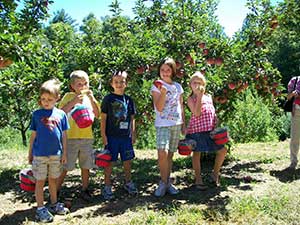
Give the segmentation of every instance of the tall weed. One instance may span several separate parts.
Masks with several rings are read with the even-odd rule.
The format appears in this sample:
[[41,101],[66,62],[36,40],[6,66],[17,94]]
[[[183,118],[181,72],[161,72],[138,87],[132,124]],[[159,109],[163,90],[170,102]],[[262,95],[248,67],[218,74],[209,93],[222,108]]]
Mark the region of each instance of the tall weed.
[[230,135],[232,139],[236,142],[242,143],[251,142],[260,142],[273,141],[278,139],[277,135],[273,115],[269,109],[268,105],[261,97],[254,93],[249,90],[247,90],[241,98],[237,100],[234,104],[235,111],[231,114],[226,124],[227,124],[230,129]]

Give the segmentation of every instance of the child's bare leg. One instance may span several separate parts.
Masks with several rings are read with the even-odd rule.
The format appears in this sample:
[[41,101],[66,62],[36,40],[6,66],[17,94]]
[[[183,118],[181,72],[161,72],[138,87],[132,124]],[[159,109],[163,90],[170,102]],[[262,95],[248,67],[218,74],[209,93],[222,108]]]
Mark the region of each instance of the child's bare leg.
[[165,149],[162,149],[158,150],[158,162],[160,173],[161,179],[166,185],[168,182],[168,178],[170,171],[169,172],[168,157],[168,151],[163,150]]
[[35,194],[37,205],[37,207],[41,207],[44,206],[44,194],[43,187],[44,189],[45,180],[36,180],[35,189]]
[[123,165],[125,177],[125,182],[127,183],[131,181],[131,160],[127,160],[123,162]]
[[192,164],[195,176],[195,184],[203,184],[203,183],[201,175],[201,165],[200,161],[201,153],[199,152],[195,152],[194,150],[192,158]]
[[111,181],[112,167],[112,163],[110,163],[109,166],[105,167],[104,170],[104,181],[105,185],[109,186],[110,184],[111,186]]
[[55,204],[57,201],[57,179],[55,178],[50,178],[49,176],[48,181],[49,188],[50,198],[51,204]]
[[63,171],[60,176],[57,180],[57,190],[58,192],[61,188],[65,178],[67,174],[67,170],[63,170]]
[[225,147],[223,148],[217,152],[216,156],[215,161],[213,172],[213,176],[214,176],[216,182],[219,182],[219,174],[220,170],[225,158],[227,151],[227,150]]
[[82,190],[86,190],[88,188],[89,182],[89,169],[85,169],[83,168],[81,169],[82,185]]
[[173,161],[173,157],[174,153],[169,151],[167,157],[168,165],[167,163],[168,167],[167,172],[168,172],[167,176],[167,180],[168,182],[168,178],[169,178],[172,171]]

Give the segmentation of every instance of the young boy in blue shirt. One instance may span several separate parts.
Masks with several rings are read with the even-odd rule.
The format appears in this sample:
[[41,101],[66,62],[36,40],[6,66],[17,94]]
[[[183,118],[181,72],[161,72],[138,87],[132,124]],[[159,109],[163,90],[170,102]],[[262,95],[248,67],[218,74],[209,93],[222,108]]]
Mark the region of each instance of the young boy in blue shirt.
[[[137,194],[137,189],[131,179],[131,161],[135,156],[133,148],[133,144],[135,141],[135,123],[134,116],[136,112],[135,106],[133,100],[127,95],[125,95],[125,89],[127,86],[127,72],[123,71],[114,72],[110,83],[113,89],[113,92],[104,97],[101,107],[101,134],[103,143],[112,155],[112,162],[118,161],[118,154],[120,154],[124,169],[125,177],[125,183],[124,188],[130,194]],[[110,162],[110,165],[104,169],[105,179],[105,186],[102,192],[104,199],[109,200],[113,198],[111,182],[112,165]]]
[[[53,217],[52,213],[64,215],[70,212],[62,203],[57,202],[57,195],[56,182],[62,171],[62,164],[67,162],[66,135],[66,131],[69,127],[68,121],[65,113],[61,110],[55,107],[55,105],[59,98],[59,81],[52,79],[54,80],[49,80],[43,83],[40,89],[40,95],[39,104],[41,108],[33,112],[30,128],[31,132],[30,143],[28,159],[30,164],[32,164],[32,168],[33,174],[36,180],[35,195],[37,203],[36,218],[38,221],[45,222],[49,222],[53,221]],[[51,204],[49,208],[44,207],[44,193],[43,188],[48,174],[48,180]]]

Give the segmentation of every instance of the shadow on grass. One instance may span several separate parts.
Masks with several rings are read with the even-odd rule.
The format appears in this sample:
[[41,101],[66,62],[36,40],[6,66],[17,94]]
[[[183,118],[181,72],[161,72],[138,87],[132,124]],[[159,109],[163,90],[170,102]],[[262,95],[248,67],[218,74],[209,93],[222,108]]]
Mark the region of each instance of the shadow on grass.
[[[116,199],[107,203],[103,198],[100,191],[103,186],[103,169],[92,170],[90,187],[94,190],[94,197],[90,203],[85,202],[79,197],[81,184],[80,176],[71,174],[67,176],[65,184],[62,190],[63,196],[71,199],[72,203],[71,213],[82,208],[96,206],[94,211],[87,213],[88,217],[96,217],[100,215],[105,215],[109,217],[123,214],[129,209],[132,211],[145,208],[156,211],[160,210],[166,213],[173,212],[180,208],[182,204],[203,204],[207,205],[206,213],[208,218],[211,214],[211,210],[216,210],[223,215],[227,215],[226,205],[228,204],[229,196],[222,196],[219,194],[230,186],[246,191],[252,188],[248,185],[240,186],[243,181],[238,175],[241,170],[245,170],[254,173],[259,172],[262,170],[259,166],[259,162],[244,163],[225,161],[222,171],[221,187],[217,187],[209,186],[208,190],[202,192],[190,186],[193,182],[193,177],[191,157],[182,157],[174,160],[173,167],[173,171],[180,173],[174,178],[174,183],[180,190],[180,194],[173,196],[167,194],[162,198],[156,198],[153,194],[159,180],[159,173],[156,159],[134,159],[132,165],[132,172],[133,178],[139,190],[138,196],[129,196],[123,188],[123,170],[121,164],[117,164],[113,171],[113,180],[114,192]],[[34,202],[33,194],[21,191],[18,184],[18,170],[5,170],[0,173],[0,178],[4,185],[0,189],[0,194],[12,190],[15,194],[15,200],[20,200],[31,203]],[[7,224],[12,224],[16,224],[25,220],[34,220],[34,209],[17,211],[10,215],[7,215],[0,220]],[[213,167],[214,159],[210,157],[206,158],[201,159],[202,172],[205,184],[206,183]],[[74,215],[74,217],[83,217],[83,215]],[[254,181],[259,182],[259,180]]]
[[296,169],[284,168],[286,169],[278,170],[272,170],[270,171],[270,175],[275,177],[280,181],[284,183],[287,183],[295,181],[300,179],[300,169]]

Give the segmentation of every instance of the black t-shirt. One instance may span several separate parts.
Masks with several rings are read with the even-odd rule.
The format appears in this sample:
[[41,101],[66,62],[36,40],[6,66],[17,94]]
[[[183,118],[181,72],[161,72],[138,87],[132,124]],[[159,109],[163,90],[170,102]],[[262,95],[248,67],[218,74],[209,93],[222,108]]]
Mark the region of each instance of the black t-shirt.
[[135,114],[136,114],[136,109],[133,101],[129,96],[125,95],[119,95],[111,93],[104,97],[104,98],[101,105],[101,112],[107,114],[106,127],[106,135],[109,136],[131,136],[131,116]]

